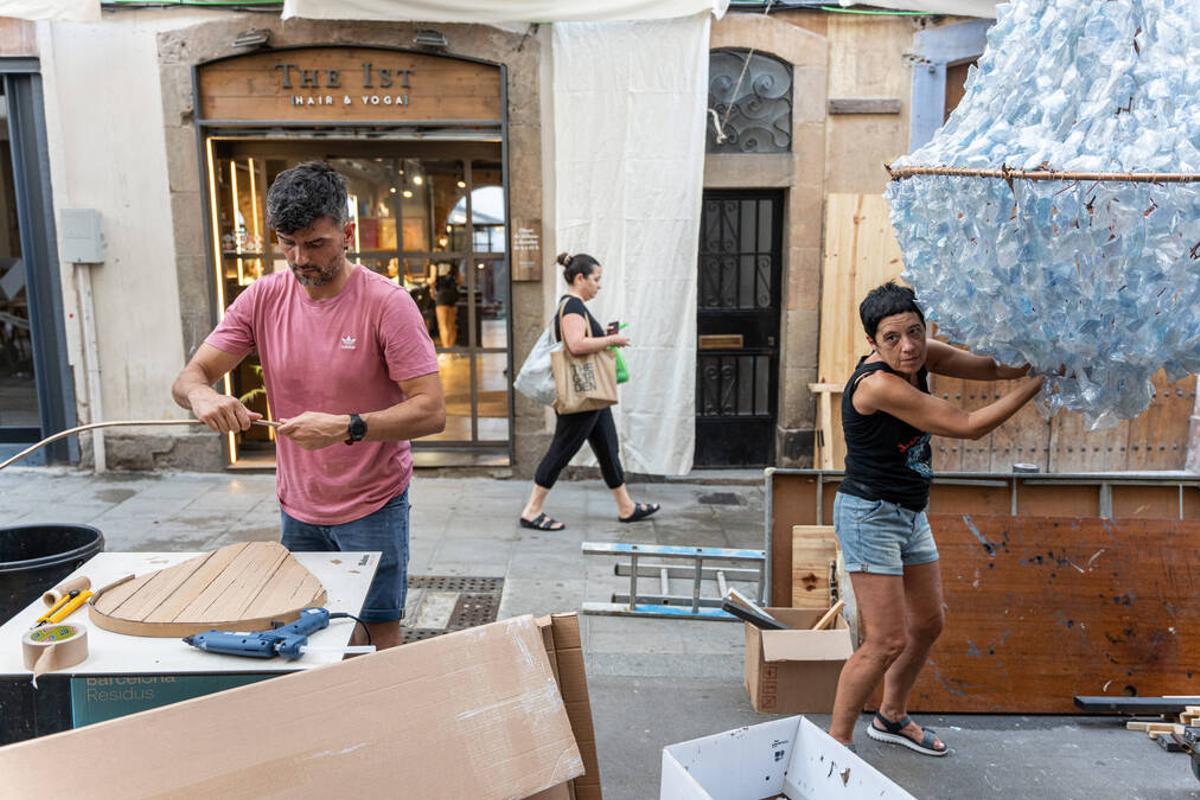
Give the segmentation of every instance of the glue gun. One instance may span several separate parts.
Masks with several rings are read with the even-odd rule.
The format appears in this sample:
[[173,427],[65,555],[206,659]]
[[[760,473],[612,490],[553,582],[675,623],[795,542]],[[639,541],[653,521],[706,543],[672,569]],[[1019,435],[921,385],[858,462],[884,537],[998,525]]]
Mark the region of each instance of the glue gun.
[[[314,649],[306,645],[309,636],[327,627],[331,618],[339,618],[348,615],[342,614],[331,615],[325,608],[310,608],[302,611],[297,621],[265,631],[253,632],[240,632],[212,630],[182,638],[184,642],[208,652],[256,658],[272,658],[279,655],[289,660],[293,660]],[[334,648],[340,652],[373,652],[375,647],[352,647]]]

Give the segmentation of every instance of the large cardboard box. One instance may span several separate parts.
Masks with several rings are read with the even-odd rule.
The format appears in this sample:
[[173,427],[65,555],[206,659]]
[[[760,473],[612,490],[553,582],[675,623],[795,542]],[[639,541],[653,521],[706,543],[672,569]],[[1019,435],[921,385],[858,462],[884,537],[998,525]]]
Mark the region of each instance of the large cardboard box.
[[805,718],[796,716],[734,730],[666,747],[663,751],[660,800],[757,800],[781,797],[791,800],[866,800],[916,800],[913,796]]
[[818,609],[772,608],[766,611],[789,626],[790,630],[762,630],[748,623],[744,624],[745,647],[744,664],[745,684],[755,711],[774,713],[829,713],[832,709],[837,683],[842,667],[853,651],[849,630],[844,618],[839,615],[831,628],[820,631],[809,630],[824,613]]
[[583,774],[583,764],[540,632],[531,616],[523,616],[53,735],[0,748],[0,800],[39,798],[87,798],[91,800],[144,800],[167,797],[208,797],[236,800],[272,798],[402,797],[513,800],[561,785]]
[[536,621],[543,634],[543,640],[584,765],[585,773],[565,785],[535,796],[535,800],[602,800],[596,745],[578,618],[575,613],[561,613],[540,618]]

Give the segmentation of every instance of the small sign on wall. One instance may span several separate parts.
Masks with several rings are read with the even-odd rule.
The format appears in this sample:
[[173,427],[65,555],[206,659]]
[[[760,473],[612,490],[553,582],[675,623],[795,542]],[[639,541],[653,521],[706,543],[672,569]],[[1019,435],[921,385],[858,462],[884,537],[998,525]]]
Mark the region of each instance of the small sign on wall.
[[542,271],[541,220],[523,220],[514,225],[512,245],[513,259],[513,269],[512,280],[517,281],[540,281]]

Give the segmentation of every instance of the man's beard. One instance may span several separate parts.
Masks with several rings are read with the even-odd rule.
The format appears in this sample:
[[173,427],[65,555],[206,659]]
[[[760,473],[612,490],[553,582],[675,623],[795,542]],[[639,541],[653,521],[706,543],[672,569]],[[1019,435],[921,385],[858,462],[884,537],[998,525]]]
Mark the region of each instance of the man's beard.
[[319,274],[314,277],[306,276],[303,271],[313,269],[315,265],[302,268],[297,267],[289,262],[289,266],[296,279],[302,286],[315,288],[327,285],[335,279],[340,271],[340,263],[336,263],[327,267],[315,267]]

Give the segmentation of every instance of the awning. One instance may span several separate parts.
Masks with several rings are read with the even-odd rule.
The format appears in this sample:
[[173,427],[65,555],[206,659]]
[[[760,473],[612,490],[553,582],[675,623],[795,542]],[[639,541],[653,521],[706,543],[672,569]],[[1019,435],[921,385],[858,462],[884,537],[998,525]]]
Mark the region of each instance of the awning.
[[866,3],[858,3],[851,0],[838,0],[840,6],[857,8],[864,6],[909,11],[916,11],[928,13],[994,19],[996,15],[996,6],[1000,4],[994,0],[871,0]]
[[101,0],[0,0],[0,16],[28,20],[44,20],[86,22],[99,21],[101,13]]
[[393,21],[397,20],[448,23],[493,23],[593,22],[662,19],[685,17],[708,11],[719,17],[725,13],[730,0],[591,0],[585,3],[560,0],[284,0],[283,18]]

